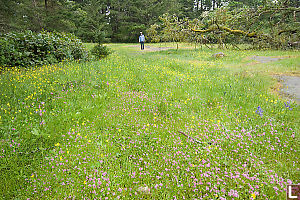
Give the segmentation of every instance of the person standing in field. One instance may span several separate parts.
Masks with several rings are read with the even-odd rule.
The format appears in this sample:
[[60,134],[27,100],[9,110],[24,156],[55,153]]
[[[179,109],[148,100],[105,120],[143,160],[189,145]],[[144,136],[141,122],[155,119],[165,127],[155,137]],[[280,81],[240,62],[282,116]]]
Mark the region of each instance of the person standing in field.
[[141,31],[140,33],[141,35],[139,37],[139,41],[141,45],[141,50],[144,50],[144,47],[145,37]]

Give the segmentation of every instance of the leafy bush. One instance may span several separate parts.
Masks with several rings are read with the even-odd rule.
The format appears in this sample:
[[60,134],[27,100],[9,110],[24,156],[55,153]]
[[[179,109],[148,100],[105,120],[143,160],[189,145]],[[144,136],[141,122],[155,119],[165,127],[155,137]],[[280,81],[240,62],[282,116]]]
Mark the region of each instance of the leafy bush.
[[102,46],[104,45],[98,43],[91,51],[91,54],[95,56],[95,57],[99,59],[107,57],[111,52],[106,46]]
[[81,41],[73,35],[69,33],[65,33],[49,32],[43,31],[39,33],[35,33],[31,31],[26,31],[24,32],[18,32],[20,33],[13,32],[1,35],[0,36],[0,66],[7,67],[19,66],[24,67],[34,66],[57,63],[63,60],[73,60],[84,59],[88,58],[88,52],[84,47]]

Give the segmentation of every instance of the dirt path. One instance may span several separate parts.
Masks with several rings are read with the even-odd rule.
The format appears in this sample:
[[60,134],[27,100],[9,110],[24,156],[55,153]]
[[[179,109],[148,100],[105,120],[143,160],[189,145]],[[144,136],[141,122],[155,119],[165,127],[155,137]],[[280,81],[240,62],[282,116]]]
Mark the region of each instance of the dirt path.
[[[156,51],[160,51],[172,49],[176,49],[176,47],[156,47],[148,45],[145,44],[144,50],[142,50],[140,49],[140,45],[129,45],[125,47],[133,47],[137,49],[137,50],[142,52],[143,51],[152,52]],[[179,49],[191,49],[194,47],[179,47]]]
[[[143,51],[158,51],[172,49],[177,49],[174,47],[156,47],[150,46],[145,44],[144,50]],[[143,50],[140,50],[140,45],[129,45],[125,47],[132,47],[136,48],[136,49],[141,51]]]

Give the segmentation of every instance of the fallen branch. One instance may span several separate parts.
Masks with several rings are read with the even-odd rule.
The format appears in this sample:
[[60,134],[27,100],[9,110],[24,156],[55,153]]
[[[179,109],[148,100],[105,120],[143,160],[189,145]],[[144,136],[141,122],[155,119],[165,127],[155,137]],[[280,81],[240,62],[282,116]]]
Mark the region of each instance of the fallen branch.
[[[196,139],[189,135],[188,135],[185,133],[181,131],[177,131],[182,134],[188,138],[192,139],[194,141],[200,144],[203,144],[205,142],[202,142]],[[212,145],[210,144],[212,143],[208,142],[209,145]]]

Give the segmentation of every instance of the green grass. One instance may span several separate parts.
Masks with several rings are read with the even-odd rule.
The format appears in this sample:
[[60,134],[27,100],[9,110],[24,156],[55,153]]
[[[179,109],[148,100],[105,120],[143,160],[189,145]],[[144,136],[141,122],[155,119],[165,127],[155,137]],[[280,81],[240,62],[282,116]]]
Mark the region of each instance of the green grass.
[[[107,58],[99,61],[80,63],[74,62],[42,67],[36,70],[21,71],[14,69],[0,74],[1,104],[0,112],[1,162],[1,198],[6,199],[61,199],[65,198],[112,199],[118,198],[129,199],[192,199],[197,198],[212,199],[229,198],[242,199],[284,199],[286,183],[298,183],[299,119],[299,106],[292,102],[286,107],[287,100],[280,97],[271,89],[276,83],[271,74],[299,74],[299,51],[253,51],[183,48],[157,52],[140,51],[138,46],[134,47],[130,44],[107,44],[115,52]],[[294,56],[288,59],[266,64],[254,64],[247,58],[255,55],[278,56]],[[221,51],[227,56],[219,59],[211,58],[212,54]],[[177,131],[183,131],[202,143],[196,143]],[[150,188],[150,194],[140,191],[140,187]],[[152,44],[157,47],[171,44]],[[92,48],[92,44],[86,44],[88,48]],[[188,47],[187,43],[179,46]]]
[[97,43],[84,43],[85,48],[90,51]]

